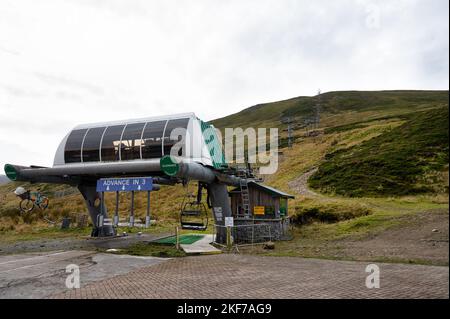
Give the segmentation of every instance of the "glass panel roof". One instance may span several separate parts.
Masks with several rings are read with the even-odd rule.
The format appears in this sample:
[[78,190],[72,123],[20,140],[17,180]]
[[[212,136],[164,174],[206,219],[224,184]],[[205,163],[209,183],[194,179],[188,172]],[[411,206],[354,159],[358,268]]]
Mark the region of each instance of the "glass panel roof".
[[[69,135],[66,142],[64,155],[66,163],[129,160],[139,159],[160,158],[165,153],[169,154],[172,147],[177,141],[170,139],[170,135],[173,130],[177,128],[187,129],[190,118],[180,118],[182,119],[162,120],[127,124],[86,128],[87,129],[74,129]],[[182,139],[178,136],[178,141]]]

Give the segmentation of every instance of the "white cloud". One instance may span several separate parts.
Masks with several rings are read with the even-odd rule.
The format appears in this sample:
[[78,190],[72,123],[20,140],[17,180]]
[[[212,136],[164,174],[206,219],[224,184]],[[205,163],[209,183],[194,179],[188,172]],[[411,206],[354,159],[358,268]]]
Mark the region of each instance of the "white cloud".
[[51,165],[54,151],[60,140],[71,127],[79,123],[195,111],[202,119],[212,119],[236,112],[254,104],[302,95],[314,95],[319,87],[324,91],[352,89],[448,89],[448,0],[400,0],[366,1],[359,0],[319,1],[279,0],[209,1],[69,0],[13,0],[1,0],[0,5],[0,143],[2,150],[13,144],[18,147],[0,153],[0,163]]

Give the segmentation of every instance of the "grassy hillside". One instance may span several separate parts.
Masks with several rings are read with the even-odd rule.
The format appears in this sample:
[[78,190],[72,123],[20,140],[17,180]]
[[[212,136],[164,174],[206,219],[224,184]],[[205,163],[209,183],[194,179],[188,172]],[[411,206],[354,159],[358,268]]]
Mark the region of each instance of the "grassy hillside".
[[[333,149],[326,155],[317,172],[310,180],[310,185],[324,192],[347,196],[380,196],[409,195],[442,191],[435,188],[443,178],[441,171],[448,170],[449,132],[448,122],[449,118],[448,108],[444,107],[425,112],[418,112],[401,116],[405,122],[401,125],[367,141],[348,148],[341,148]],[[359,125],[339,127],[339,131],[346,130],[353,131]],[[335,128],[328,132],[336,132]]]
[[[366,230],[370,230],[372,226],[382,229],[391,224],[391,218],[395,219],[397,208],[386,210],[378,203],[365,205],[374,202],[370,199],[352,199],[351,196],[396,196],[427,192],[432,196],[445,190],[448,180],[448,91],[391,91],[387,92],[330,92],[321,95],[322,113],[319,131],[323,133],[315,137],[306,137],[302,128],[295,131],[296,142],[292,149],[283,148],[277,173],[266,177],[265,183],[295,195],[297,199],[290,201],[290,213],[323,216],[343,212]],[[299,121],[311,114],[316,97],[300,97],[289,100],[258,105],[213,122],[218,128],[233,127],[285,127],[279,122],[283,116],[289,115]],[[18,200],[12,192],[20,183],[10,183],[0,186],[0,233],[2,237],[39,231],[48,225],[42,220],[43,212],[28,216],[19,215]],[[182,186],[166,187],[152,194],[152,215],[162,226],[177,224],[179,210],[184,193],[196,190],[193,184],[187,191]],[[50,208],[44,213],[55,221],[64,216],[74,216],[85,209],[82,197],[74,191],[61,197],[61,190],[71,190],[66,186],[44,185],[29,185],[24,183],[28,188],[35,189],[39,188],[50,197]],[[309,181],[322,195],[312,197],[295,186],[301,175],[318,166],[318,171]],[[145,217],[146,194],[137,194],[136,199],[136,217]],[[421,198],[413,201],[432,208],[448,205],[442,200]],[[120,200],[120,217],[127,218],[129,209],[129,194],[122,194]],[[113,195],[107,195],[107,206],[112,210],[114,201]],[[403,201],[402,208],[406,215],[410,199]],[[330,216],[329,219],[341,220],[340,216]],[[361,228],[355,227],[348,230],[360,232]],[[338,224],[353,222],[343,221]]]
[[[322,111],[322,126],[329,127],[375,119],[382,117],[406,114],[420,110],[442,106],[448,106],[448,91],[347,91],[343,92],[330,92],[321,94],[320,99]],[[215,126],[220,128],[231,127],[281,127],[280,119],[286,116],[290,116],[300,121],[312,114],[314,105],[318,102],[318,97],[297,97],[282,101],[255,105],[242,111],[223,118],[212,121]]]
[[[47,225],[46,219],[53,221],[60,222],[63,217],[70,217],[75,221],[79,213],[86,213],[86,210],[83,198],[76,188],[62,185],[40,184],[35,184],[31,185],[27,183],[17,182],[12,182],[0,186],[0,231],[15,230],[21,232],[27,232],[31,230],[37,225],[43,226]],[[176,223],[183,195],[186,189],[178,185],[174,187],[162,186],[160,191],[152,193],[151,201],[152,209],[152,219],[156,219],[161,224],[171,224]],[[20,185],[33,190],[38,189],[50,199],[50,204],[48,209],[43,212],[37,209],[30,214],[21,214],[18,208],[19,200],[13,193],[14,189]],[[143,221],[145,220],[147,197],[145,192],[135,194],[135,215],[138,222],[140,217]],[[120,193],[119,206],[119,216],[124,219],[129,218],[130,202],[130,193]],[[110,212],[113,211],[115,200],[115,195],[111,193],[106,193],[105,198],[106,204]],[[193,191],[194,187],[190,185],[188,191]]]
[[[330,92],[321,95],[321,128],[330,142],[325,153],[315,159],[309,166],[320,165],[319,170],[310,181],[310,185],[322,192],[346,196],[395,196],[440,191],[445,187],[445,171],[448,171],[448,91],[396,91],[364,92],[351,91],[347,92]],[[278,127],[286,129],[279,119],[290,115],[299,123],[312,114],[314,105],[318,102],[318,97],[299,97],[283,101],[253,106],[240,112],[212,122],[219,128],[229,127]],[[286,183],[285,174],[294,175],[300,171],[288,169],[285,173],[281,168],[279,173],[269,179],[274,182],[280,179]],[[305,138],[302,130],[297,130],[295,138],[297,142],[295,147],[301,147]],[[302,150],[316,153],[321,147],[317,143],[312,148]],[[282,147],[286,147],[284,130],[280,130]],[[299,165],[294,162],[291,167],[295,167]]]

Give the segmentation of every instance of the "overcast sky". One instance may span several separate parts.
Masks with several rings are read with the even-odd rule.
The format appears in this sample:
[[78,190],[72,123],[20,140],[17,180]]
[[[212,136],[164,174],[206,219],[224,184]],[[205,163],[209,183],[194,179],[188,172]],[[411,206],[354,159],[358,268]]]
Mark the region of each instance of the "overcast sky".
[[449,0],[388,0],[384,1],[336,0],[319,1],[281,0],[198,1],[168,0],[0,0],[0,163],[31,164],[51,166],[58,143],[72,127],[79,123],[142,117],[193,111],[202,119],[208,120],[224,116],[255,104],[305,95],[315,95],[317,91],[398,89],[448,89],[449,83]]

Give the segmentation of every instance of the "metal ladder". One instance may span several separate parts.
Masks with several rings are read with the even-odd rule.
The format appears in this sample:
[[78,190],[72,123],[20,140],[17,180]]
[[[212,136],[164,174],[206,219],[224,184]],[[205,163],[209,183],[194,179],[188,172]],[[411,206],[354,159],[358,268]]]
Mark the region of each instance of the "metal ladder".
[[241,197],[242,201],[243,215],[242,217],[246,217],[250,216],[250,202],[248,185],[247,180],[246,178],[241,178],[240,181],[240,185]]

